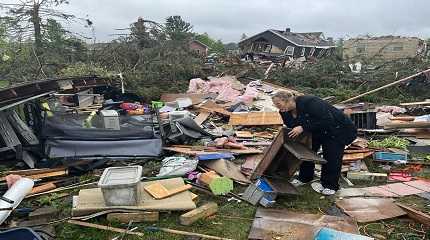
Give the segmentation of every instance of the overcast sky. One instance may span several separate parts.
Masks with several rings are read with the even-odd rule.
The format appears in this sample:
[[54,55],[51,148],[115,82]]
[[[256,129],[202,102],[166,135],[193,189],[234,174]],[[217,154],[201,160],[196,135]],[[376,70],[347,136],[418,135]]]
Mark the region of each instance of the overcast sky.
[[[178,15],[193,25],[193,31],[201,33],[206,32],[215,39],[220,39],[224,42],[238,42],[243,32],[249,36],[270,28],[277,29],[284,29],[288,27],[297,32],[318,31],[324,32],[326,37],[345,38],[368,34],[376,36],[381,35],[403,35],[418,36],[424,38],[430,37],[430,0],[310,0],[151,0],[69,0],[70,4],[60,8],[79,17],[92,19],[94,25],[97,41],[107,41],[113,38],[110,34],[119,32],[113,29],[127,27],[139,17],[163,23],[167,16]],[[91,37],[90,31],[78,23],[68,27],[74,31],[83,33]],[[0,0],[5,3],[8,0]]]

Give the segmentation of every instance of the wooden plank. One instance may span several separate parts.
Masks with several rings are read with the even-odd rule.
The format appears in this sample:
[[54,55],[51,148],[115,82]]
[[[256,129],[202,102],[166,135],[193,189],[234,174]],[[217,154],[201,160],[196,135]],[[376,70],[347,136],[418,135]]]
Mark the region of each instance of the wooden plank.
[[66,170],[66,168],[44,168],[40,169],[36,169],[20,170],[14,170],[8,171],[8,174],[12,174],[16,175],[25,176],[39,174],[51,172],[62,171]]
[[[363,152],[349,153],[349,152],[344,154],[343,157],[343,161],[347,162],[348,161],[355,161],[364,159],[364,158],[372,156],[373,152],[374,151],[366,151],[368,152]],[[349,151],[351,151],[350,149]]]
[[407,214],[407,216],[427,226],[430,226],[430,215],[427,214],[413,208],[412,208],[400,203],[396,203],[397,205],[398,206],[404,210]]
[[[55,177],[67,175],[68,173],[67,169],[63,169],[61,170],[51,171],[37,174],[29,175],[23,175],[26,177],[32,179],[42,179],[51,177]],[[0,181],[4,181],[5,179],[3,176],[1,179],[0,177]],[[20,175],[19,173],[15,175]]]
[[279,113],[277,112],[239,112],[237,113],[232,113],[230,116],[229,125],[233,125],[233,126],[237,125],[248,126],[272,125],[282,125],[283,121]]
[[278,152],[282,147],[284,140],[284,132],[282,129],[275,138],[271,145],[265,149],[264,153],[263,154],[262,160],[258,162],[258,164],[255,168],[253,173],[250,179],[254,179],[262,175],[263,175],[264,171],[268,168],[270,164],[273,160],[277,154]]
[[384,125],[384,129],[390,129],[407,128],[430,128],[430,122],[402,122],[398,123],[394,122],[392,122]]
[[312,161],[317,162],[324,163],[327,161],[326,160],[320,157],[314,152],[303,144],[298,142],[288,141],[286,141],[283,146],[291,153],[297,158],[302,161]]
[[205,218],[214,214],[218,211],[218,205],[214,202],[209,202],[180,216],[180,224],[183,225],[188,226],[192,224],[200,219]]
[[171,211],[190,210],[196,208],[196,206],[192,199],[189,191],[182,192],[167,198],[158,200],[152,197],[149,193],[144,190],[145,186],[158,182],[162,184],[168,190],[177,188],[181,186],[185,185],[182,178],[171,178],[173,179],[156,180],[158,181],[141,182],[138,186],[139,200],[137,205],[131,206],[106,206],[101,189],[99,188],[85,189],[79,190],[79,199],[72,211],[72,216],[79,216],[91,214],[97,212],[108,210],[117,209],[137,210],[141,211],[145,210],[150,211]]
[[188,184],[169,190],[164,187],[161,183],[158,182],[144,187],[144,188],[148,193],[149,193],[156,199],[161,199],[166,198],[181,192],[186,191],[192,188],[192,186]]
[[208,153],[208,152],[213,153],[220,153],[227,152],[231,153],[235,155],[248,154],[258,154],[264,152],[261,150],[253,148],[243,149],[228,149],[208,150],[193,150],[189,148],[181,147],[165,147],[162,149],[175,152],[194,156],[196,155]]
[[124,229],[113,227],[102,225],[85,222],[74,220],[68,220],[67,223],[85,227],[94,228],[102,230],[110,231],[124,234],[133,235],[139,236],[143,238],[144,234],[140,232],[133,232],[126,229]]
[[159,221],[159,212],[140,211],[138,212],[131,212],[111,213],[107,214],[107,215],[106,219],[111,222],[112,221],[117,221],[121,223],[128,223],[131,221],[139,223],[142,222],[155,222]]
[[200,127],[202,123],[204,123],[211,114],[210,112],[205,111],[201,111],[196,117],[194,120]]
[[236,131],[235,133],[236,137],[241,138],[253,138],[253,133],[250,131]]
[[198,106],[196,106],[197,109],[201,109],[211,113],[218,113],[225,116],[230,116],[231,114],[232,113],[226,110],[221,106],[212,101],[208,101]]
[[425,105],[430,105],[430,101],[422,101],[420,102],[414,102],[404,103],[400,103],[400,106],[410,106]]
[[388,118],[393,121],[414,121],[415,119],[415,117],[413,116],[404,116],[394,117],[395,116]]

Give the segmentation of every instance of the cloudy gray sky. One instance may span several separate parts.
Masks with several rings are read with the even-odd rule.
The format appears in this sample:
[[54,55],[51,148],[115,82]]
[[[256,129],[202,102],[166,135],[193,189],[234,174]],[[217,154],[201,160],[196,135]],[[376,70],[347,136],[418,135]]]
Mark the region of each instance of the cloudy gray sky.
[[[146,19],[163,22],[166,17],[172,15],[179,15],[194,26],[193,31],[201,33],[206,32],[211,36],[224,42],[238,42],[243,32],[249,36],[269,28],[282,29],[289,27],[294,31],[302,32],[311,31],[323,31],[327,37],[346,38],[367,34],[376,35],[410,35],[425,38],[430,37],[430,23],[429,18],[430,0],[274,0],[121,0],[69,0],[70,4],[60,8],[79,17],[87,17],[94,22],[95,33],[98,41],[106,41],[113,38],[110,34],[119,32],[113,29],[127,27],[140,16]],[[74,24],[69,28],[90,36],[90,31],[79,24]]]

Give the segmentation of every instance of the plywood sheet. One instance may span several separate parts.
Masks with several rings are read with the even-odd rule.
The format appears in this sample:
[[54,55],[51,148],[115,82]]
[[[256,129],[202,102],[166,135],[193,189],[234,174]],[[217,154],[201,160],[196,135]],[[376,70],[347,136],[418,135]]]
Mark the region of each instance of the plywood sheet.
[[426,192],[430,192],[430,181],[421,180],[418,180],[414,181],[404,182],[404,184],[405,184],[424,191]]
[[336,205],[344,211],[348,215],[352,217],[359,222],[363,223],[376,221],[386,219],[398,217],[406,214],[401,208],[396,205],[392,199],[382,198],[360,198],[349,198],[340,200],[336,202]]
[[308,214],[297,213],[285,210],[286,209],[270,209],[258,208],[252,226],[248,239],[259,240],[286,239],[305,240],[314,238],[314,234],[322,227],[328,227],[340,231],[351,233],[358,233],[358,229],[356,224],[352,219],[348,218],[324,215]]
[[381,188],[377,186],[373,186],[375,187],[370,187],[362,188],[366,191],[370,193],[380,195],[378,196],[389,197],[399,197],[401,196],[397,194],[382,188]]
[[381,186],[378,186],[381,188],[388,191],[392,192],[401,196],[405,196],[417,194],[424,192],[426,191],[422,190],[421,190],[402,183],[392,183],[394,184],[389,184]]
[[262,125],[282,125],[283,123],[282,119],[279,113],[277,112],[239,112],[237,113],[232,113],[230,116],[229,126],[230,125],[255,126]]
[[84,189],[79,191],[79,202],[72,212],[74,216],[78,216],[85,215],[104,210],[115,209],[146,210],[163,211],[184,210],[188,210],[196,208],[196,206],[189,191],[182,192],[165,199],[157,200],[144,190],[144,187],[157,182],[163,185],[166,189],[171,190],[185,185],[182,178],[172,178],[174,179],[169,179],[147,182],[141,182],[139,185],[140,200],[137,206],[106,206],[104,202],[103,196],[100,188]]

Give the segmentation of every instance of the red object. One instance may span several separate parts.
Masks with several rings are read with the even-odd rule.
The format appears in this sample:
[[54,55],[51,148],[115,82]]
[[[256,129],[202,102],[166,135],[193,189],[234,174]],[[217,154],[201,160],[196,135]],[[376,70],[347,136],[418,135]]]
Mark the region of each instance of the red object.
[[144,106],[140,104],[134,103],[122,103],[121,105],[120,103],[120,107],[125,110],[131,110],[144,109]]

